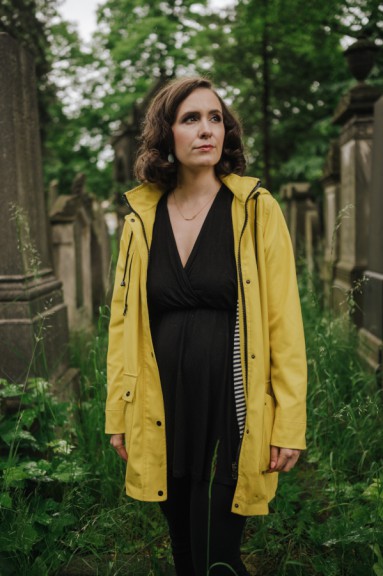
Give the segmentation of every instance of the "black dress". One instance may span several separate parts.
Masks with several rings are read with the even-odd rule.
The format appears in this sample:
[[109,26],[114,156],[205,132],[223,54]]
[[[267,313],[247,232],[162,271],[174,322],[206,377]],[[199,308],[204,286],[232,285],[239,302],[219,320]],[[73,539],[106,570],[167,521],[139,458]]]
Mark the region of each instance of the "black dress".
[[233,464],[236,460],[239,443],[239,433],[235,410],[233,382],[233,347],[237,300],[237,281],[231,213],[232,194],[223,184],[210,208],[187,262],[183,268],[176,244],[167,208],[167,194],[160,199],[156,212],[147,281],[149,314],[154,348],[159,369],[164,399],[166,429],[168,473],[178,478],[190,474],[195,480],[210,479],[213,455],[218,444],[214,481],[226,484],[234,484]]

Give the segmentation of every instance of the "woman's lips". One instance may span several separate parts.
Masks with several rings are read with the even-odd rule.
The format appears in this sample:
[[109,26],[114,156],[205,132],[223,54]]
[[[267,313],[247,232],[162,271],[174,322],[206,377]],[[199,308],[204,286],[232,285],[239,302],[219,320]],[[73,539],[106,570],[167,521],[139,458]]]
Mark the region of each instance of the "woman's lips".
[[211,145],[206,145],[198,147],[197,146],[197,150],[204,151],[209,151],[213,149],[214,147]]

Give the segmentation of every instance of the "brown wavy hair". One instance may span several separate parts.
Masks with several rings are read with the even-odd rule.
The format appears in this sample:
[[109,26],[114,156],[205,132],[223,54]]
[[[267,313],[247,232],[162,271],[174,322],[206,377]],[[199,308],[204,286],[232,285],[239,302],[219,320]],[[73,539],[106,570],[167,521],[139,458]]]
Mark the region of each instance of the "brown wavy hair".
[[231,173],[242,175],[246,167],[240,122],[217,93],[209,79],[202,77],[191,77],[172,81],[164,86],[154,97],[147,111],[143,125],[137,157],[135,164],[135,175],[139,181],[155,183],[162,189],[171,190],[177,186],[177,158],[173,164],[168,161],[168,154],[174,150],[172,127],[175,120],[178,108],[183,101],[196,89],[203,88],[211,90],[217,97],[222,107],[225,134],[221,159],[215,167],[217,176],[222,176]]

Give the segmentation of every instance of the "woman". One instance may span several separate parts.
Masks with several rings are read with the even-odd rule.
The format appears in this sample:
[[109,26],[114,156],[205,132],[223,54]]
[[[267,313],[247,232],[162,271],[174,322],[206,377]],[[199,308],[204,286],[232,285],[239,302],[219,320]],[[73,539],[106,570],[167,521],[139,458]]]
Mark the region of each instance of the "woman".
[[146,116],[135,172],[143,184],[125,195],[129,210],[122,236],[112,306],[108,360],[108,395],[106,411],[106,432],[111,434],[111,445],[126,462],[126,491],[131,497],[146,501],[158,501],[168,522],[177,575],[186,576],[219,575],[248,574],[240,558],[240,543],[247,515],[268,514],[268,503],[275,494],[278,472],[287,472],[294,466],[305,443],[306,360],[294,262],[288,231],[278,205],[257,179],[242,177],[245,163],[239,123],[206,78],[187,78],[169,83],[154,98]]

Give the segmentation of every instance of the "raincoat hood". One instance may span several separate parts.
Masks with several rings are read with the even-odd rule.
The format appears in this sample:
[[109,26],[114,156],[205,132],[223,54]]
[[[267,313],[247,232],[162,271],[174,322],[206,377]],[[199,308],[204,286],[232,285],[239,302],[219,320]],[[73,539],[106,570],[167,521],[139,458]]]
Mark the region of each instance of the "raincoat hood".
[[[124,195],[128,203],[135,207],[135,210],[140,213],[154,208],[157,204],[164,191],[159,188],[156,184],[148,183],[142,183],[142,184],[127,192]],[[235,174],[220,177],[220,179],[231,191],[238,200],[240,202],[244,204],[248,198],[249,194],[255,189],[260,186],[261,182],[258,178],[242,177]],[[268,190],[262,189],[260,193],[268,194]]]

